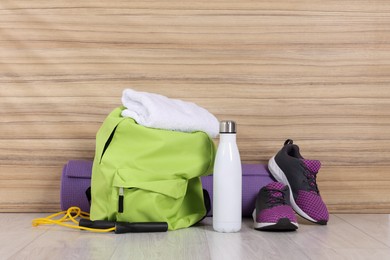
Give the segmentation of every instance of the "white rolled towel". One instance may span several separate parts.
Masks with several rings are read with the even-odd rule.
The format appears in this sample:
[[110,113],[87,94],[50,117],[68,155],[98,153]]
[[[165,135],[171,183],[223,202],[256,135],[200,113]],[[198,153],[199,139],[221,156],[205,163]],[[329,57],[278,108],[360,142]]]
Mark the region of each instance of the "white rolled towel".
[[131,117],[139,124],[147,127],[170,130],[186,132],[203,131],[213,138],[217,136],[219,132],[219,122],[216,117],[205,109],[191,102],[186,102],[178,99],[174,99],[154,93],[140,92],[129,89],[124,89],[122,97],[122,105],[127,108],[122,111],[122,117]]

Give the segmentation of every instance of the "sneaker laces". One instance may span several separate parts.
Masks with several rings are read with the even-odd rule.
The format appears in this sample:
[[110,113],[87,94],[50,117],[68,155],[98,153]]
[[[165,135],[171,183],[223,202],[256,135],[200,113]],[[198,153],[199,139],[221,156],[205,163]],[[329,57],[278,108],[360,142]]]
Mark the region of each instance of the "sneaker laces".
[[307,181],[309,185],[309,191],[313,191],[318,194],[319,194],[319,190],[316,182],[316,174],[311,172],[306,172],[305,170],[304,174],[306,177]]
[[309,188],[308,186],[308,191],[311,191],[317,194],[319,194],[319,190],[316,181],[317,174],[321,166],[321,165],[320,161],[316,160],[312,160],[302,159],[301,164],[302,162],[302,169],[307,181]]
[[282,190],[276,189],[272,189],[268,188],[267,190],[268,196],[269,194],[267,203],[269,207],[273,207],[281,205],[285,205],[286,203],[284,196],[284,192]]

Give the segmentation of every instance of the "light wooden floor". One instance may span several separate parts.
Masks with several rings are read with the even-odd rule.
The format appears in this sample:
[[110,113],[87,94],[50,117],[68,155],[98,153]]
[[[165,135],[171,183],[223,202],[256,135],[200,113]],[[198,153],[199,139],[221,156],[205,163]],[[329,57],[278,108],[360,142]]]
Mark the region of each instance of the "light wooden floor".
[[244,219],[242,231],[238,233],[225,234],[212,231],[211,218],[206,219],[196,227],[164,233],[136,234],[98,234],[50,226],[31,227],[31,219],[43,216],[47,214],[20,214],[2,213],[0,217],[0,259],[176,259],[274,259],[390,259],[390,214],[333,214],[327,226],[317,226],[301,220],[299,228],[296,232],[276,233],[262,232],[252,229],[252,223],[251,219]]

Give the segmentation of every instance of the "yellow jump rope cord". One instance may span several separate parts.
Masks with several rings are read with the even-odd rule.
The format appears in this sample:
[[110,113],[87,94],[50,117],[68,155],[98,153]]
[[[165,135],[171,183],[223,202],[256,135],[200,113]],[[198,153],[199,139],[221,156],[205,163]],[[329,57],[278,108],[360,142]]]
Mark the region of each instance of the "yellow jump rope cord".
[[[75,219],[80,218],[89,219],[89,213],[84,212],[78,207],[71,207],[66,211],[62,211],[51,215],[44,218],[38,218],[33,220],[32,222],[32,226],[35,227],[40,225],[44,225],[53,224],[62,226],[75,229],[91,231],[92,232],[104,233],[108,232],[115,231],[115,227],[106,229],[97,229],[80,226],[78,224],[80,223]],[[64,223],[65,222],[72,222],[76,224],[76,225]],[[65,215],[58,219],[53,219],[61,215]]]

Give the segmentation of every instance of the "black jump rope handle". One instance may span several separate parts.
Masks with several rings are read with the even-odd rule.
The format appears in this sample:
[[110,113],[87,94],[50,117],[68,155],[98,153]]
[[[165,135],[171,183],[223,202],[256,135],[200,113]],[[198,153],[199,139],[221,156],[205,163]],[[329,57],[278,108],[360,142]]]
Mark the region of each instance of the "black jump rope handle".
[[109,221],[99,220],[93,221],[86,219],[80,219],[79,224],[79,226],[90,228],[99,229],[107,229],[115,227],[115,222]]
[[133,233],[152,232],[166,232],[168,229],[168,224],[165,222],[136,222],[132,223],[126,222],[116,222],[115,228],[116,226],[115,232],[116,234],[127,233]]
[[80,219],[79,226],[98,229],[106,229],[115,227],[115,234],[130,233],[155,232],[166,232],[168,229],[168,224],[165,222],[136,222],[132,223],[128,222],[116,222],[100,220],[93,221],[85,219]]

